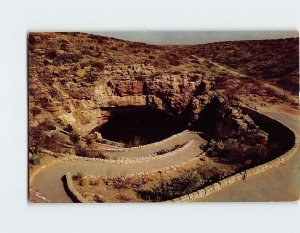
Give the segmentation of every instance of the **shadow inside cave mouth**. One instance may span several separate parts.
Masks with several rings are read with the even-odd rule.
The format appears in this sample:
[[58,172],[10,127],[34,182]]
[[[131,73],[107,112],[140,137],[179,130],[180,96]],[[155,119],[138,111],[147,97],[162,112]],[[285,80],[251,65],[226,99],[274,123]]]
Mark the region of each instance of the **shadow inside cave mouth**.
[[187,129],[187,123],[183,120],[181,116],[176,116],[170,115],[164,112],[157,109],[150,108],[146,106],[128,106],[124,107],[118,107],[102,108],[102,109],[110,112],[110,116],[108,121],[96,130],[102,134],[102,137],[109,140],[123,143],[127,146],[138,146],[147,144],[159,141],[169,137],[186,129]]

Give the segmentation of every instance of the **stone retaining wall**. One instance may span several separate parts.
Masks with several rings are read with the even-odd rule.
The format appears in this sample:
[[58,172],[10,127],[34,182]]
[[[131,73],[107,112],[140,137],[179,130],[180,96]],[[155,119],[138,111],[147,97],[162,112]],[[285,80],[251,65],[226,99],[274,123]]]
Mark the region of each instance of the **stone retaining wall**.
[[124,157],[120,157],[112,159],[106,159],[94,158],[79,156],[74,156],[76,159],[85,161],[96,162],[107,164],[131,164],[143,162],[152,160],[159,159],[163,158],[170,157],[183,150],[184,150],[190,146],[191,146],[194,141],[194,139],[191,140],[180,148],[176,149],[176,150],[159,155],[157,155],[157,153],[150,154],[142,157],[136,157],[130,158]]
[[[195,200],[213,193],[227,187],[228,186],[239,181],[244,180],[250,176],[259,174],[267,170],[278,166],[283,164],[288,159],[294,155],[298,149],[300,144],[300,139],[296,132],[292,129],[291,129],[282,122],[271,117],[263,114],[262,115],[280,123],[285,127],[293,132],[295,137],[295,141],[294,146],[285,153],[277,158],[265,163],[244,171],[228,177],[204,188],[184,196],[167,201],[168,202],[189,202]],[[248,110],[255,111],[250,109]],[[262,113],[257,112],[260,114]]]
[[[191,162],[199,160],[198,156],[183,162],[176,165],[173,165],[158,169],[154,169],[149,171],[137,173],[133,173],[126,175],[122,175],[122,177],[126,177],[124,178],[131,177],[147,175],[158,172],[158,171],[165,172],[171,170],[176,170],[186,165]],[[98,176],[99,177],[105,178],[109,178],[110,176]],[[95,175],[90,175],[91,177]],[[115,177],[117,176],[112,176],[110,177]],[[70,161],[72,161],[71,159]]]
[[159,145],[169,141],[173,139],[188,133],[199,133],[195,131],[186,130],[177,134],[175,134],[170,137],[157,142],[152,143],[135,147],[115,149],[105,149],[102,151],[113,152],[117,152],[128,151],[136,149],[145,148],[151,147],[155,145]]
[[[157,142],[136,147],[124,148],[116,148],[102,149],[98,151],[115,152],[122,152],[143,148],[148,148],[152,146],[162,144],[187,133],[193,133],[197,134],[201,132],[186,130],[185,131],[175,134],[170,137]],[[43,149],[41,149],[41,153],[51,154],[52,155],[56,157],[61,156],[68,156],[71,154],[59,153],[53,152],[49,150]],[[151,156],[155,154],[155,153],[152,154],[148,156]],[[104,143],[103,145],[105,145]]]
[[[158,172],[166,172],[172,170],[177,170],[187,165],[188,164],[198,160],[200,159],[196,157],[194,158],[193,158],[183,162],[176,165],[173,165],[158,169],[154,169],[149,171],[137,173],[132,173],[127,175],[121,176],[126,178],[135,177],[141,177],[147,175],[151,175]],[[107,176],[100,176],[103,178],[110,178]],[[114,175],[113,177],[115,177]]]

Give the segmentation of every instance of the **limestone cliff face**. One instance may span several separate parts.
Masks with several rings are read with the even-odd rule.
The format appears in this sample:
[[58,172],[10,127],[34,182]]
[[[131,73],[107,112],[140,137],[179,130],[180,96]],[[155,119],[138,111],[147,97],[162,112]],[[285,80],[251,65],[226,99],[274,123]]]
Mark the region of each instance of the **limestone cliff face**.
[[[209,60],[199,57],[193,47],[177,46],[157,46],[125,41],[82,33],[30,33],[28,42],[29,76],[29,140],[32,147],[36,146],[53,150],[65,151],[72,150],[73,144],[107,121],[110,111],[100,109],[106,107],[131,106],[147,106],[159,109],[174,115],[184,115],[188,121],[192,122],[198,120],[201,112],[208,103],[216,96],[245,94],[245,89],[238,89],[247,79],[253,89],[255,85],[241,74]],[[237,93],[230,91],[234,88],[241,91]]]
[[147,78],[143,81],[119,81],[115,80],[109,82],[107,86],[109,95],[108,93],[107,97],[111,105],[119,106],[122,105],[137,105],[139,102],[142,106],[146,104],[150,106],[174,113],[175,114],[179,114],[183,112],[189,103],[192,96],[200,82],[190,82],[188,78],[183,78],[178,75],[169,75],[171,76],[165,75],[163,76],[159,76],[154,80],[152,80]]

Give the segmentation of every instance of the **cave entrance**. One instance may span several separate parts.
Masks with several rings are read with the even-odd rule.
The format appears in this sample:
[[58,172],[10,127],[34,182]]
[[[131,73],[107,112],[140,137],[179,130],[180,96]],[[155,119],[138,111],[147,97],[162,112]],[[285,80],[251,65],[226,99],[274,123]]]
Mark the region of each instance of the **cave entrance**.
[[127,106],[125,107],[120,107],[102,108],[102,110],[110,111],[110,116],[108,121],[100,127],[98,131],[101,133],[103,138],[114,141],[123,143],[130,147],[134,146],[138,146],[155,142],[169,137],[186,129],[187,129],[186,123],[178,116],[170,115],[162,111],[145,106]]

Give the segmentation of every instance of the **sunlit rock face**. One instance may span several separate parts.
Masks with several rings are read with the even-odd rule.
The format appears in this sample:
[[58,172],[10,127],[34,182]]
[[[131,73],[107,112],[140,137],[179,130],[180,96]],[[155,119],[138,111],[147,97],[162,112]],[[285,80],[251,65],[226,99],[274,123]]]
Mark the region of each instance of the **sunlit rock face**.
[[[216,62],[219,58],[214,60],[210,60],[212,51],[209,46],[157,46],[125,41],[82,33],[30,33],[28,42],[29,86],[29,141],[30,147],[48,148],[54,151],[72,152],[76,143],[80,142],[85,143],[84,139],[100,128],[118,127],[128,139],[124,129],[131,124],[133,128],[128,128],[127,132],[131,131],[142,134],[135,138],[126,140],[128,144],[142,144],[161,139],[188,127],[209,132],[218,132],[218,137],[225,135],[232,138],[241,132],[252,133],[255,128],[249,119],[243,117],[243,113],[231,106],[229,100],[240,98],[247,104],[248,96],[257,100],[260,92],[256,91],[257,83],[245,75]],[[208,106],[214,106],[216,98],[220,100],[227,96],[228,108],[231,113],[226,117],[212,118],[213,115],[221,115],[222,109],[211,111]],[[107,107],[119,109],[134,106],[149,109],[147,113],[134,115],[126,113],[117,117],[113,116],[113,111]],[[150,120],[152,116],[158,124],[151,126]],[[142,125],[150,127],[141,131],[136,129]],[[289,40],[288,45],[295,47],[296,42]],[[147,138],[146,131],[150,133],[153,129],[152,138]],[[112,134],[107,131],[104,135],[113,139]],[[159,111],[158,115],[152,115],[154,111]],[[220,126],[220,121],[228,122]],[[262,132],[262,142],[266,139]],[[283,95],[274,95],[273,99]]]

